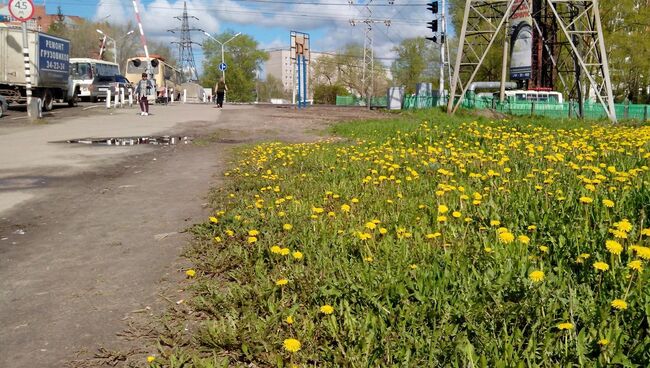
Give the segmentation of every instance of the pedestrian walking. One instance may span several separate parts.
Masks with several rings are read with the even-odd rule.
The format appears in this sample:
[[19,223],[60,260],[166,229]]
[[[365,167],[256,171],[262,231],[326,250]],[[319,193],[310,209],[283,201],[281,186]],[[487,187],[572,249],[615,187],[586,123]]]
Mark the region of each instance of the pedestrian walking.
[[141,110],[141,116],[149,116],[149,106],[148,97],[150,90],[154,87],[152,81],[148,79],[147,73],[142,73],[142,79],[138,83],[135,92],[137,96]]
[[228,88],[223,78],[221,78],[215,87],[217,95],[217,104],[219,108],[222,108],[225,94],[226,91],[228,91]]

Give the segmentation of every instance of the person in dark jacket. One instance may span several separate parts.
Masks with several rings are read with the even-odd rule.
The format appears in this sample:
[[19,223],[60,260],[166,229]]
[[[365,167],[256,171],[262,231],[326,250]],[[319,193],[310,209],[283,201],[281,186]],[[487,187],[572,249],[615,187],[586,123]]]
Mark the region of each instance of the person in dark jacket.
[[141,111],[141,116],[149,116],[149,104],[147,96],[151,90],[154,86],[151,80],[148,80],[148,76],[147,73],[142,73],[142,79],[138,83],[135,92],[137,96],[140,105]]
[[215,87],[217,96],[217,103],[218,107],[222,108],[224,99],[225,93],[228,89],[223,78],[221,78]]

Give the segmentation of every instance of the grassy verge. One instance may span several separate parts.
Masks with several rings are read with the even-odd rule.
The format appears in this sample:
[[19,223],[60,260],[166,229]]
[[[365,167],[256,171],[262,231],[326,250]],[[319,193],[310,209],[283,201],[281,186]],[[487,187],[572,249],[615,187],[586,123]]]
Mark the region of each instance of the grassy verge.
[[174,347],[150,364],[180,367],[276,366],[426,367],[445,366],[469,367],[643,365],[650,361],[650,294],[647,265],[650,256],[650,127],[616,127],[540,119],[516,119],[493,122],[466,116],[451,118],[432,110],[397,116],[391,121],[374,121],[339,124],[332,131],[350,140],[307,144],[265,144],[243,151],[239,162],[226,173],[232,182],[213,197],[214,217],[194,229],[198,239],[188,254],[196,266],[193,307],[202,314],[188,344]]

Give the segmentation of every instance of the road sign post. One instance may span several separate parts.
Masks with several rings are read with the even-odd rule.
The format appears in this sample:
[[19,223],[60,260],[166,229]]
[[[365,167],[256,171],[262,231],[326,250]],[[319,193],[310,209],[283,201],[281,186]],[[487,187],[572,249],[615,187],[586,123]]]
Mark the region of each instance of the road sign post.
[[27,108],[28,116],[31,117],[30,109],[32,93],[31,86],[31,70],[29,48],[27,34],[26,22],[32,18],[34,14],[34,5],[32,0],[11,0],[8,5],[9,11],[12,17],[16,19],[22,23],[23,55],[24,59],[26,90]]

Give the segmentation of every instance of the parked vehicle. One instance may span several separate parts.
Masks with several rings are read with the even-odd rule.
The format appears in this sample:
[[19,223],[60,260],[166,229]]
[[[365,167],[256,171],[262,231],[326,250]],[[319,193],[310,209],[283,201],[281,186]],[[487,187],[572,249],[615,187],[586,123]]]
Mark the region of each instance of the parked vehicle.
[[[32,97],[41,98],[43,103],[43,110],[48,111],[52,109],[55,101],[67,102],[71,106],[76,105],[79,89],[69,77],[69,69],[70,41],[62,38],[35,31],[27,31],[31,69]],[[0,95],[4,96],[7,104],[25,104],[27,99],[24,62],[22,46],[22,33],[20,28],[0,28]]]
[[120,74],[118,64],[98,59],[82,58],[70,58],[71,77],[74,82],[80,86],[79,98],[95,102],[100,98],[106,98],[108,88],[106,84],[111,81],[115,82],[114,77]]
[[7,110],[8,106],[7,102],[5,97],[0,95],[0,118],[2,117]]
[[100,76],[96,77],[92,83],[89,88],[92,94],[96,98],[103,98],[105,99],[107,95],[107,91],[110,91],[112,96],[113,96],[120,91],[120,87],[124,89],[125,93],[128,93],[128,89],[132,88],[132,84],[124,76],[120,75],[115,75],[111,76]]

